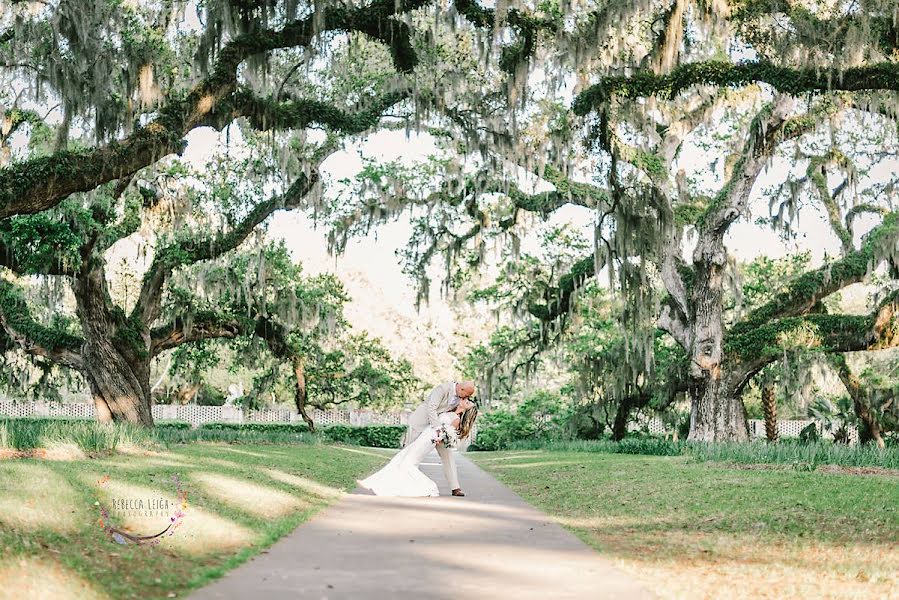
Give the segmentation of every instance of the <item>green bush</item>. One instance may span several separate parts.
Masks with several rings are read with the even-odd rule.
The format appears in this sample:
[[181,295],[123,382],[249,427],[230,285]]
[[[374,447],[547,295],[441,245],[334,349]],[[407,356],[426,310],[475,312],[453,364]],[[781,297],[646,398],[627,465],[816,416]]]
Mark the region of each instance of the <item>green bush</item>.
[[226,395],[218,389],[208,383],[204,383],[198,391],[194,400],[197,405],[206,406],[220,406],[224,405],[226,399]]
[[198,429],[205,431],[239,431],[246,432],[251,431],[255,432],[286,433],[301,433],[310,431],[306,423],[240,423],[218,422],[211,422],[200,425]]
[[513,443],[518,441],[533,440],[535,434],[533,423],[521,415],[504,410],[496,410],[486,414],[479,419],[477,433],[475,439],[469,447],[473,450],[480,450],[493,451],[507,448]]
[[155,422],[155,427],[158,431],[160,429],[179,430],[188,430],[193,427],[191,423],[184,421],[164,421],[160,420]]
[[564,402],[559,394],[540,390],[526,397],[513,411],[499,409],[485,414],[479,418],[477,434],[470,448],[476,450],[500,450],[520,441],[532,441],[561,439],[567,435],[573,412]]
[[322,428],[321,433],[324,438],[330,441],[364,446],[384,448],[399,448],[406,427],[402,425],[376,425],[362,426],[332,425]]

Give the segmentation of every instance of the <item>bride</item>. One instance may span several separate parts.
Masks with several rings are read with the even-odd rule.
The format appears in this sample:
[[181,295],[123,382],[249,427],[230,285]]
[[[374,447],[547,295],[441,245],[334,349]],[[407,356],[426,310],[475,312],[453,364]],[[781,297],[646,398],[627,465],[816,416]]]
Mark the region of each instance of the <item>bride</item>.
[[[478,413],[477,407],[469,403],[461,403],[456,409],[439,415],[441,426],[436,429],[430,426],[425,429],[414,442],[404,448],[386,465],[379,471],[367,478],[358,482],[361,486],[370,490],[377,496],[405,496],[409,497],[432,496],[439,496],[438,488],[435,482],[422,473],[418,467],[425,457],[435,448],[435,444],[443,443],[452,448],[459,441],[468,437]],[[470,408],[465,409],[461,404],[467,404]]]

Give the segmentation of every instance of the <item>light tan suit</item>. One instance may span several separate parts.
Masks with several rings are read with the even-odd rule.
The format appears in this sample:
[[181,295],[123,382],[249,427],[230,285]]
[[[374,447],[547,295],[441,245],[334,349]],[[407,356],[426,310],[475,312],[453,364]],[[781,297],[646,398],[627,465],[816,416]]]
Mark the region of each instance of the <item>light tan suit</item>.
[[[406,446],[414,442],[423,431],[430,426],[437,428],[440,424],[438,415],[455,409],[458,404],[458,399],[455,393],[456,382],[447,382],[436,387],[431,391],[428,397],[410,416],[406,433],[402,444]],[[453,451],[441,445],[436,448],[441,460],[445,475],[451,489],[459,489],[459,485]]]

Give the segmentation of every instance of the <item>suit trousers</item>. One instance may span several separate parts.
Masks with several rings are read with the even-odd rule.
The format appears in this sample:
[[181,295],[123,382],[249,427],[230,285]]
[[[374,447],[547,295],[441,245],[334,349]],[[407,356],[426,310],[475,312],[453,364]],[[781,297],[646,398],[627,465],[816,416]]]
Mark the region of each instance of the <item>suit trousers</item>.
[[[445,476],[451,490],[460,488],[454,456],[454,451],[441,445],[436,447],[437,452],[440,458]],[[404,446],[413,443],[423,431],[410,430],[404,441]]]

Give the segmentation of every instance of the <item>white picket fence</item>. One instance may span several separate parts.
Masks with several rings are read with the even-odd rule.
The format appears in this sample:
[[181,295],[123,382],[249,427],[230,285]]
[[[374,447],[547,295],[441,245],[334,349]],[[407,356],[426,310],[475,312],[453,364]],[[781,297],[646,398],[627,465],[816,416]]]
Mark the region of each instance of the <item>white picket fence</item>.
[[[833,439],[833,432],[825,427],[823,423],[812,420],[778,420],[777,425],[778,438],[798,438],[801,431],[811,423],[815,423],[818,432],[821,437],[827,439]],[[656,435],[663,435],[672,432],[659,417],[653,417],[641,423],[634,423],[628,428],[633,431],[639,431],[648,428],[649,433]],[[756,419],[750,419],[748,423],[750,439],[762,439],[766,437],[764,420]],[[858,429],[851,425],[848,429],[851,444],[856,444],[858,440]]]
[[[236,406],[162,405],[154,405],[151,410],[155,421],[185,421],[195,426],[211,422],[248,423],[282,423],[303,422],[297,411],[288,409],[245,410]],[[0,417],[56,417],[94,419],[94,405],[87,403],[58,403],[34,401],[13,402],[9,401],[0,401]],[[325,411],[314,409],[309,414],[318,426],[336,424],[359,425],[381,424],[386,425],[406,425],[411,411],[402,411],[382,413],[368,410],[329,410]]]

